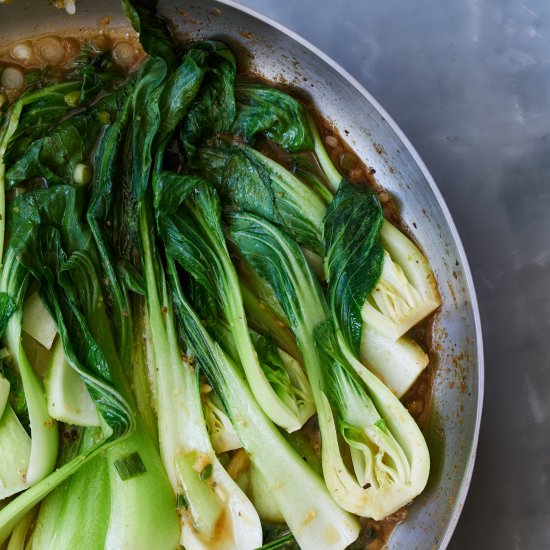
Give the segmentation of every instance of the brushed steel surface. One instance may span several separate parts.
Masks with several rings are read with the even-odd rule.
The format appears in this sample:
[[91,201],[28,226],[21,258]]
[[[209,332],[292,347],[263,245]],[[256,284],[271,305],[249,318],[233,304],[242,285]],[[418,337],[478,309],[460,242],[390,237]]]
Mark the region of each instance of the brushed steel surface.
[[[297,87],[312,100],[323,115],[330,120],[364,161],[376,170],[378,182],[396,197],[405,223],[411,228],[434,268],[444,303],[434,322],[434,339],[437,365],[432,418],[426,431],[432,458],[432,467],[428,488],[413,504],[408,518],[397,530],[391,540],[390,548],[443,548],[447,545],[464,501],[472,469],[481,410],[483,379],[481,339],[476,301],[472,281],[462,246],[449,213],[427,169],[400,130],[372,97],[352,78],[330,60],[301,39],[275,24],[246,12],[233,4],[204,1],[161,2],[162,12],[172,20],[184,37],[210,36],[224,39],[233,46],[243,64],[266,77]],[[110,14],[112,27],[123,22],[117,0],[79,0],[76,16],[70,17],[51,9],[47,4],[16,0],[13,5],[0,9],[0,44],[50,30],[96,26],[100,17]]]

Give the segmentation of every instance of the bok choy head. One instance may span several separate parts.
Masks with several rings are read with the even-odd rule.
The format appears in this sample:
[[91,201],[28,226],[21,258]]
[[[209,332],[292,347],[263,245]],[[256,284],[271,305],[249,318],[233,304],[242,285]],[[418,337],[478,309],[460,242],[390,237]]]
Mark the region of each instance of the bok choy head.
[[244,448],[265,482],[272,497],[301,548],[305,550],[343,550],[358,537],[359,526],[355,519],[340,508],[329,495],[322,481],[290,446],[262,411],[238,368],[233,362],[212,339],[182,292],[175,264],[169,258],[168,267],[175,308],[190,354],[205,372],[224,405]]
[[[337,302],[333,299],[328,307],[320,287],[298,246],[275,226],[251,214],[233,213],[229,216],[230,234],[243,255],[272,286],[285,312],[297,339],[311,385],[318,413],[322,442],[322,462],[325,481],[334,499],[345,509],[363,516],[381,519],[400,508],[424,489],[429,469],[429,456],[423,436],[412,418],[396,397],[356,360],[346,334],[353,334],[353,327],[342,336],[341,327],[347,328],[345,324],[352,305],[345,303],[336,308]],[[354,258],[361,256],[358,248],[351,246],[345,250]],[[345,456],[352,456],[353,470],[348,469]],[[353,266],[349,265],[349,272],[353,276]],[[343,299],[352,300],[352,293]],[[373,243],[364,242],[366,248]]]
[[201,402],[198,371],[182,354],[174,320],[172,302],[167,290],[161,251],[157,247],[154,213],[153,191],[157,188],[167,143],[200,92],[200,86],[216,48],[214,43],[190,49],[178,67],[173,53],[147,35],[158,32],[149,26],[147,33],[143,32],[149,23],[147,12],[142,4],[125,2],[135,27],[142,31],[141,41],[150,57],[141,68],[132,102],[133,120],[130,135],[130,191],[135,198],[140,260],[147,306],[147,319],[154,363],[156,404],[160,450],[163,463],[177,500],[181,526],[180,541],[188,549],[255,548],[261,544],[261,523],[252,504],[223,468],[215,453],[209,438]]
[[[312,150],[321,173],[304,157],[294,154],[295,174],[288,176],[288,171],[280,165],[275,171],[282,175],[283,181],[292,181],[292,185],[283,190],[285,203],[304,204],[301,218],[284,209],[278,208],[281,220],[243,204],[243,208],[278,224],[308,248],[319,253],[314,236],[323,243],[323,227],[319,227],[317,209],[310,208],[317,203],[299,194],[314,189],[330,204],[334,195],[337,204],[329,207],[327,216],[336,217],[330,213],[345,208],[343,196],[349,196],[350,184],[339,172],[331,160],[312,115],[303,115],[303,109],[296,99],[283,92],[266,86],[243,83],[236,86],[236,94],[238,110],[234,131],[253,141],[257,133],[263,133],[289,152]],[[434,277],[429,264],[418,248],[399,230],[386,221],[376,228],[383,242],[384,254],[383,269],[378,273],[377,283],[366,296],[362,310],[362,319],[369,328],[394,341],[402,337],[409,329],[436,309],[441,304]],[[286,140],[276,132],[271,133],[274,117],[277,112],[282,124],[274,127],[291,135],[302,135],[306,137],[297,141]],[[270,159],[266,161],[257,151],[254,159],[273,168],[278,164]],[[210,159],[216,158],[214,173],[220,173],[219,151],[214,154],[205,152]],[[400,341],[391,351],[391,356],[398,356],[403,345]],[[239,120],[244,119],[245,114],[250,115],[250,127]],[[303,230],[309,224],[310,229],[306,240],[303,235]],[[223,182],[223,171],[218,176],[218,180]],[[368,271],[370,264],[366,263],[363,268]],[[385,348],[390,349],[392,344],[386,343]],[[371,279],[367,272],[364,279]]]
[[237,353],[250,385],[269,417],[276,423],[289,431],[298,430],[313,413],[307,380],[303,376],[300,381],[291,378],[280,362],[271,361],[268,368],[262,368],[250,337],[238,277],[227,248],[222,228],[220,203],[215,189],[205,181],[191,176],[180,176],[174,173],[163,172],[158,179],[157,196],[157,224],[168,254],[176,260],[220,304]]

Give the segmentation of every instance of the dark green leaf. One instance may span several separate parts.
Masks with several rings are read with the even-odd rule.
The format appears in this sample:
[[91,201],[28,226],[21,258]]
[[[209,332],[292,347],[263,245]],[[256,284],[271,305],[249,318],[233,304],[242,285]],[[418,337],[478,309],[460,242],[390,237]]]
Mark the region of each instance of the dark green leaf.
[[21,107],[21,112],[16,130],[11,137],[4,158],[5,165],[9,166],[18,160],[25,152],[30,143],[42,137],[49,128],[56,125],[72,108],[66,101],[66,95],[77,92],[82,84],[78,81],[59,84],[37,90],[33,90],[22,94],[12,106],[12,110],[16,109],[18,103]]
[[138,202],[142,200],[146,192],[153,163],[154,151],[153,145],[161,123],[159,101],[164,89],[164,84],[168,74],[168,68],[165,61],[160,58],[150,58],[143,64],[138,75],[138,80],[133,98],[133,123],[131,127],[131,172],[132,192]]
[[73,175],[76,164],[88,163],[99,138],[105,129],[102,113],[107,113],[109,118],[114,119],[118,112],[123,94],[109,94],[93,106],[70,117],[61,121],[45,135],[30,144],[23,155],[16,160],[9,168],[6,173],[6,181],[8,189],[34,178],[44,178],[49,185],[71,184],[73,180]]
[[232,128],[233,132],[244,136],[246,140],[252,143],[257,135],[262,134],[290,152],[306,149],[313,149],[313,139],[310,132],[307,114],[304,108],[297,100],[285,93],[275,88],[254,82],[242,80],[235,85],[235,93],[237,104],[237,115]]
[[306,261],[300,248],[290,237],[268,222],[252,214],[239,212],[227,214],[230,236],[245,259],[272,287],[294,331],[297,327],[306,323],[312,331],[314,326],[327,318],[328,312],[323,294],[319,284]]
[[10,383],[9,396],[9,402],[14,412],[25,429],[30,435],[30,421],[26,398],[21,377],[17,371],[17,369],[10,366],[9,357],[3,360],[4,365],[0,369],[6,379]]
[[164,60],[168,68],[173,68],[177,63],[175,51],[175,44],[172,39],[166,23],[156,12],[158,0],[122,0],[122,7],[133,28],[139,33],[140,38],[140,42],[145,52],[152,58],[160,58]]
[[254,213],[282,227],[300,243],[314,251],[321,252],[323,247],[322,230],[322,222],[326,207],[323,201],[316,193],[287,170],[272,160],[249,147],[235,146],[204,148],[199,150],[197,156],[189,165],[196,172],[205,172],[206,176],[217,183],[223,202],[230,207]]
[[354,185],[344,180],[340,186],[334,199],[328,207],[324,223],[325,245],[325,267],[329,288],[329,303],[334,321],[346,340],[351,349],[357,353],[360,342],[362,321],[361,316],[361,309],[366,299],[373,290],[381,274],[384,253],[379,234],[383,219],[382,212],[377,196],[365,186]]
[[[167,252],[171,256],[205,288],[214,296],[218,295],[218,275],[216,267],[219,263],[217,257],[216,244],[224,243],[224,238],[221,232],[220,213],[220,206],[215,193],[205,180],[191,176],[182,176],[169,172],[163,172],[159,175],[156,190],[156,202],[157,224]],[[212,231],[211,235],[205,234],[192,210],[180,207],[189,198],[190,207],[192,202],[197,209],[199,201],[204,208],[205,221],[211,224]]]
[[198,92],[203,81],[207,59],[206,53],[199,50],[191,50],[185,57],[183,63],[171,74],[166,83],[159,101],[161,122],[159,133],[156,139],[156,144],[163,147],[185,115]]
[[231,51],[224,44],[214,41],[203,41],[193,45],[193,50],[200,52],[208,52],[209,68],[200,91],[193,103],[185,119],[181,134],[182,139],[190,156],[194,153],[194,146],[202,140],[215,134],[229,132],[236,113],[234,90],[234,84],[236,69],[235,59]]
[[131,350],[131,336],[132,332],[129,301],[126,289],[131,277],[118,277],[130,273],[133,258],[138,255],[137,224],[137,215],[125,167],[126,137],[131,116],[133,81],[125,86],[126,97],[117,118],[104,133],[93,159],[93,177],[87,217],[102,263],[102,269],[110,283],[104,288],[113,312],[112,319],[115,331],[115,337],[120,356],[124,365],[129,365]]
[[104,52],[97,52],[91,45],[85,45],[78,56],[73,60],[72,67],[66,74],[66,78],[76,79],[82,82],[80,90],[80,95],[79,102],[82,104],[99,93],[110,89],[115,85],[120,85],[124,80],[124,74],[113,60],[111,52],[108,50]]
[[342,354],[337,338],[335,325],[332,321],[328,320],[317,325],[313,332],[313,340],[323,367],[324,374],[323,387],[326,394],[333,407],[334,413],[340,425],[340,430],[358,430],[355,426],[348,425],[344,422],[342,417],[351,395],[357,396],[360,401],[370,400],[362,382]]

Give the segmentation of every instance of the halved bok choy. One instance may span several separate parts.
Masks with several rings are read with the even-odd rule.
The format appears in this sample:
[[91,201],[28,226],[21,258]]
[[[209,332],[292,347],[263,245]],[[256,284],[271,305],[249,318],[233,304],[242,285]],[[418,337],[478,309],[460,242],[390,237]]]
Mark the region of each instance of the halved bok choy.
[[315,412],[307,379],[300,372],[299,364],[294,367],[299,376],[290,375],[280,360],[261,364],[250,335],[238,277],[227,248],[221,222],[221,207],[216,191],[208,182],[192,176],[182,176],[169,172],[162,172],[158,179],[156,202],[157,224],[168,254],[184,267],[210,295],[215,296],[227,324],[233,343],[250,385],[266,413],[273,422],[290,432],[300,429]]
[[[227,214],[230,235],[244,257],[273,288],[296,336],[313,392],[317,409],[322,442],[322,460],[324,479],[333,498],[343,508],[359,515],[381,519],[409,502],[424,489],[429,471],[429,455],[425,441],[416,423],[392,392],[364,367],[355,357],[354,351],[349,347],[347,337],[356,338],[361,328],[353,317],[342,329],[340,312],[348,320],[349,300],[371,290],[379,270],[382,250],[374,250],[370,241],[361,252],[350,248],[350,253],[363,252],[356,259],[358,265],[368,262],[370,279],[360,278],[362,287],[340,287],[346,293],[341,303],[329,298],[330,311],[319,284],[296,243],[272,224],[252,214],[239,212]],[[363,223],[369,224],[369,218],[377,218],[377,204],[369,196],[362,203]],[[352,455],[353,471],[348,468],[344,459],[348,451]],[[347,276],[355,274],[355,265],[349,265],[343,273]],[[350,264],[347,256],[340,261]]]
[[[0,510],[0,541],[5,540],[15,526],[29,510],[70,476],[86,466],[89,461],[102,450],[106,452],[110,488],[108,500],[100,504],[110,510],[108,529],[104,543],[106,548],[134,547],[143,543],[171,547],[177,544],[177,523],[173,498],[157,452],[144,432],[132,409],[132,398],[113,340],[101,284],[99,261],[90,231],[84,221],[84,189],[61,185],[46,189],[26,192],[18,196],[10,205],[10,221],[19,231],[12,235],[10,246],[16,259],[40,283],[40,295],[46,307],[56,322],[66,359],[86,385],[100,417],[101,429],[88,446],[66,460],[61,458],[57,469],[36,483]],[[67,521],[59,540],[74,540],[73,524]],[[45,538],[41,547],[52,547],[54,539]],[[156,505],[152,511],[146,504],[148,498],[154,498]],[[81,538],[87,534],[79,526]],[[42,398],[45,404],[46,397],[42,390]],[[70,492],[65,496],[70,503]]]
[[198,371],[188,358],[182,356],[175,324],[172,301],[167,289],[162,266],[159,261],[146,213],[142,210],[140,221],[148,315],[156,368],[156,403],[161,455],[173,489],[178,498],[178,506],[182,524],[181,544],[190,549],[228,549],[251,550],[261,545],[262,533],[260,521],[256,511],[246,496],[221,465],[210,440],[201,402]]
[[[400,376],[399,362],[406,362],[401,373],[407,380],[402,384],[394,384],[394,388],[400,395],[412,384],[421,365],[427,364],[427,356],[407,338],[400,340],[410,328],[433,312],[441,303],[434,276],[429,264],[418,248],[407,236],[385,219],[379,229],[384,249],[384,263],[377,284],[364,302],[362,317],[365,325],[365,343],[378,348],[371,354],[361,356],[384,379],[394,380]],[[241,82],[236,86],[237,114],[234,130],[253,143],[257,136],[263,134],[290,153],[294,163],[294,174],[280,165],[276,170],[279,178],[293,184],[286,187],[284,201],[289,202],[296,201],[303,193],[302,188],[315,189],[320,196],[329,202],[346,181],[334,165],[327,151],[313,118],[296,99],[281,91],[256,83]],[[255,180],[237,181],[234,175],[239,173],[232,164],[218,160],[215,173],[222,176],[227,183],[232,182],[232,190],[250,184]],[[296,224],[296,218],[279,209],[283,223],[249,207],[241,200],[240,207],[256,213],[284,227],[290,233],[295,236],[304,223]],[[313,151],[318,169],[315,178],[304,177],[302,151]],[[275,162],[259,152],[255,152],[254,159],[257,172],[269,173]],[[318,214],[311,216],[307,207],[302,213],[316,229],[317,241],[323,242],[323,227]],[[317,253],[317,246],[309,244],[308,248]],[[211,157],[210,150],[205,149],[205,158]],[[308,208],[318,202],[308,200]],[[371,330],[380,334],[371,338]],[[252,117],[248,123],[245,115]],[[278,127],[278,119],[284,122]],[[311,187],[312,179],[317,182]],[[234,190],[232,196],[238,196]]]
[[239,368],[210,336],[183,294],[174,260],[169,257],[167,263],[175,308],[188,348],[188,352],[207,375],[213,387],[221,399],[238,435],[254,466],[262,476],[275,503],[302,550],[343,550],[356,539],[359,533],[359,525],[357,520],[340,508],[328,493],[322,480],[285,440],[281,434],[266,416],[253,396]]

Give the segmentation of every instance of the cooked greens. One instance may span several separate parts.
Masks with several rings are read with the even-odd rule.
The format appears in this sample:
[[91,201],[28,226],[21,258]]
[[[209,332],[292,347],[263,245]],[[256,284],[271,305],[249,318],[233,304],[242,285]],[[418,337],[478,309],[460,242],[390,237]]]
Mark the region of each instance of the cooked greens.
[[30,79],[27,90],[0,110],[0,517],[0,546],[9,541],[9,548],[66,549],[79,547],[232,550],[295,547],[314,550],[342,550],[357,540],[362,526],[355,515],[380,520],[407,504],[425,488],[430,457],[421,431],[399,400],[427,365],[427,354],[405,333],[440,305],[434,277],[427,260],[407,236],[385,219],[376,193],[366,185],[349,182],[335,167],[313,117],[303,103],[279,89],[239,75],[236,57],[227,45],[214,39],[176,44],[152,0],[121,0],[124,11],[139,35],[146,58],[134,74],[124,74],[108,53],[85,46],[61,78]]

